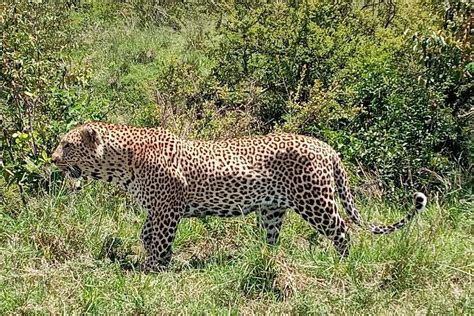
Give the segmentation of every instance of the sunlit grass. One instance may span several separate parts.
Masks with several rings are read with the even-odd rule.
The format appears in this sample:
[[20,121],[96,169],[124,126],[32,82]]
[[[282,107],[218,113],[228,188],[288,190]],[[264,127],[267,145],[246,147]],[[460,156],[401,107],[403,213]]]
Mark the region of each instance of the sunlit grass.
[[[427,210],[404,230],[391,235],[378,237],[354,227],[351,231],[351,253],[347,259],[341,261],[328,240],[315,232],[291,210],[285,220],[279,244],[275,249],[266,247],[262,232],[256,228],[254,215],[229,219],[213,218],[182,220],[174,244],[174,257],[168,270],[158,274],[144,274],[133,269],[145,257],[139,236],[145,215],[130,199],[101,184],[87,182],[80,192],[62,188],[48,194],[27,196],[24,206],[14,186],[0,193],[0,314],[43,313],[61,314],[82,313],[118,314],[149,313],[208,313],[282,314],[473,314],[473,201],[453,199],[449,204],[431,200]],[[75,63],[90,70],[90,86],[83,87],[91,114],[104,110],[109,121],[141,123],[140,118],[148,107],[156,109],[154,94],[156,81],[168,66],[181,61],[195,65],[203,74],[210,70],[210,59],[199,51],[203,46],[212,44],[206,34],[207,21],[192,21],[179,31],[157,25],[141,28],[124,19],[110,23],[98,20],[86,22],[78,40],[81,44],[72,55]],[[410,205],[396,206],[365,198],[359,207],[364,219],[388,223],[399,219]],[[87,19],[79,14],[77,19]]]
[[[29,198],[26,207],[12,195],[5,200],[0,211],[0,312],[45,312],[49,313],[76,312],[114,313],[153,312],[187,312],[191,313],[240,311],[246,313],[377,313],[468,313],[472,306],[473,270],[472,203],[439,206],[432,202],[426,211],[406,230],[387,236],[377,237],[360,230],[352,230],[352,252],[346,260],[340,260],[330,243],[324,238],[315,234],[301,218],[291,211],[285,220],[279,247],[267,248],[262,233],[256,228],[254,216],[226,219],[210,217],[205,219],[186,219],[181,222],[174,246],[174,255],[170,268],[163,273],[147,275],[133,270],[134,264],[144,258],[139,236],[144,214],[124,197],[101,185],[89,184],[80,192],[58,192],[49,196]],[[103,245],[111,238],[118,240],[115,259],[103,252]],[[381,220],[386,219],[387,206],[379,203],[371,206],[373,216]],[[365,216],[367,207],[361,206],[361,211]],[[394,211],[394,218],[403,213]]]

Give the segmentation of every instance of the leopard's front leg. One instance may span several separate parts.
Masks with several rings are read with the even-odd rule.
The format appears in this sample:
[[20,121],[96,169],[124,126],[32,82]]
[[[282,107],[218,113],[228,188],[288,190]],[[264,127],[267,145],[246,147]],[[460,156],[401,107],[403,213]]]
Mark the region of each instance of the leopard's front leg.
[[146,257],[143,269],[146,272],[155,272],[162,271],[169,264],[172,254],[172,244],[176,233],[177,227],[183,211],[181,208],[173,207],[163,207],[158,211],[150,211],[143,227],[141,236],[144,246]]
[[148,215],[143,227],[141,235],[146,257],[143,266],[144,272],[157,271],[161,271],[169,264],[172,253],[172,244],[174,240],[178,224],[185,211],[186,181],[169,159],[152,155],[154,152],[149,151],[151,156],[145,159],[146,163],[141,171],[141,179],[135,187],[134,194],[141,204],[147,211]]

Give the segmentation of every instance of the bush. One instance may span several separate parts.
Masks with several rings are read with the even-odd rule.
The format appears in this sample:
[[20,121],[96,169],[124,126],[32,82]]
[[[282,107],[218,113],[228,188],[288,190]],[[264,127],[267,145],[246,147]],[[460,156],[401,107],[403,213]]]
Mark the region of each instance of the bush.
[[[197,66],[190,63],[180,62],[171,62],[155,82],[154,89],[155,103],[153,107],[144,113],[140,125],[161,126],[169,129],[180,136],[204,139],[212,139],[245,135],[254,130],[254,118],[244,110],[233,107],[236,98],[245,98],[245,96],[229,94],[226,88],[218,85],[214,78],[202,73]],[[251,97],[247,96],[246,100],[250,103]]]
[[[347,3],[333,4],[322,2],[287,2],[267,4],[263,1],[251,9],[246,5],[236,4],[219,31],[220,40],[213,53],[216,60],[214,74],[220,85],[227,85],[231,92],[237,94],[245,87],[252,86],[258,93],[255,114],[265,131],[277,129],[314,135],[330,143],[360,172],[375,172],[387,187],[420,187],[428,185],[443,188],[440,178],[448,179],[460,160],[467,166],[469,149],[468,128],[457,114],[469,110],[466,78],[461,49],[448,33],[430,36],[428,28],[415,32],[400,27],[396,16],[390,17],[391,8],[375,11],[358,8]],[[412,21],[410,25],[418,27],[419,23]]]
[[0,104],[0,119],[3,131],[0,136],[2,152],[2,173],[7,183],[18,183],[20,187],[37,188],[41,183],[48,184],[50,175],[47,166],[49,160],[48,156],[56,142],[59,134],[75,123],[75,119],[80,119],[76,113],[85,111],[84,102],[75,87],[86,86],[88,78],[87,70],[75,71],[64,54],[72,47],[72,31],[67,7],[62,5],[21,1],[22,2],[10,1],[1,12],[2,46]]

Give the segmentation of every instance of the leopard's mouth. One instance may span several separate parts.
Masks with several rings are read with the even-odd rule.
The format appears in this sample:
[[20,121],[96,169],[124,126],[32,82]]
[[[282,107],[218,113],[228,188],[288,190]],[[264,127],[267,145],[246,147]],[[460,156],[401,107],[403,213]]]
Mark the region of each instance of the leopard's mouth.
[[81,177],[82,173],[82,171],[77,165],[73,165],[73,166],[68,167],[68,170],[71,177],[76,179]]
[[71,177],[76,179],[81,177],[82,173],[82,171],[80,167],[76,165],[68,165],[64,164],[56,163],[56,166],[63,172],[68,173]]

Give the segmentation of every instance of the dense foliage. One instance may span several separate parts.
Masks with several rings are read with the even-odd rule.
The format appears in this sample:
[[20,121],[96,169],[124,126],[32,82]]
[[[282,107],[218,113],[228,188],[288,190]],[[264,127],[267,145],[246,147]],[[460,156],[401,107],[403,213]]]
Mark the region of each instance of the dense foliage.
[[217,65],[214,69],[218,79],[237,94],[247,87],[259,91],[255,114],[264,124],[266,131],[278,126],[286,130],[314,135],[324,139],[339,150],[346,159],[371,171],[386,182],[400,186],[436,183],[433,174],[446,176],[459,163],[468,164],[468,120],[460,114],[469,111],[473,101],[471,76],[465,47],[448,31],[440,30],[436,32],[417,21],[408,26],[400,20],[405,17],[396,16],[389,20],[350,3],[335,4],[323,2],[290,3],[264,4],[251,8],[238,4],[220,30],[221,39],[216,54]]
[[[1,123],[2,167],[6,182],[33,188],[49,181],[48,155],[54,146],[59,133],[86,119],[105,119],[150,126],[163,125],[182,135],[211,139],[218,137],[275,131],[290,131],[319,137],[334,146],[359,176],[376,180],[386,188],[411,186],[447,192],[460,185],[461,171],[469,178],[473,150],[472,139],[472,48],[469,39],[471,26],[468,2],[458,0],[445,2],[433,1],[374,1],[333,3],[329,1],[288,1],[278,2],[256,1],[191,2],[182,7],[173,1],[74,1],[61,5],[38,2],[11,2],[2,11]],[[90,28],[100,34],[102,26],[124,23],[146,30],[162,25],[162,35],[150,32],[137,49],[128,34],[121,35],[131,48],[124,53],[123,42],[104,47],[106,58],[101,60],[89,55],[88,46],[104,42],[104,38],[86,38]],[[186,58],[179,60],[173,57],[174,46],[163,36],[168,32],[183,33],[184,43],[179,46]],[[157,49],[170,51],[170,58],[157,57]],[[193,24],[197,20],[207,20],[207,25]]]
[[0,118],[2,129],[0,137],[2,153],[2,173],[7,183],[16,183],[22,187],[37,187],[48,183],[50,176],[48,163],[50,150],[56,145],[58,134],[83,119],[79,113],[89,111],[88,117],[94,117],[93,109],[86,106],[77,91],[77,87],[85,85],[88,79],[88,68],[76,69],[66,55],[75,45],[73,37],[74,31],[71,24],[67,5],[23,1],[19,2],[12,1],[3,7],[1,18],[2,43],[1,48],[1,61]]

